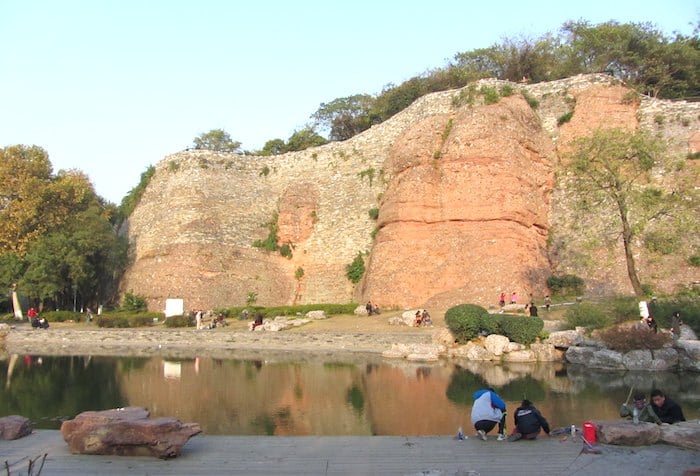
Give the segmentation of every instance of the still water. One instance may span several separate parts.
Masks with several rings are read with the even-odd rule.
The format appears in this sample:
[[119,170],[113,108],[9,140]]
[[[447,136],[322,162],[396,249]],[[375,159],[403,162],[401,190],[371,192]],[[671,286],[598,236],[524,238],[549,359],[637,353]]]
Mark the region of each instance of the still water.
[[469,362],[458,365],[447,363],[428,365],[349,357],[337,360],[313,358],[266,360],[229,360],[205,358],[170,360],[161,358],[13,356],[0,363],[0,415],[20,414],[30,418],[37,428],[59,428],[62,420],[71,418],[81,411],[130,406],[147,407],[153,416],[175,416],[183,421],[199,423],[206,434],[241,435],[452,435],[460,425],[468,429],[472,392],[486,386],[493,386],[513,411],[524,396],[536,403],[553,427],[577,425],[588,419],[618,418],[619,405],[626,399],[631,387],[646,393],[658,386],[682,405],[687,418],[700,418],[700,374],[594,372],[561,364],[519,364],[501,365]]

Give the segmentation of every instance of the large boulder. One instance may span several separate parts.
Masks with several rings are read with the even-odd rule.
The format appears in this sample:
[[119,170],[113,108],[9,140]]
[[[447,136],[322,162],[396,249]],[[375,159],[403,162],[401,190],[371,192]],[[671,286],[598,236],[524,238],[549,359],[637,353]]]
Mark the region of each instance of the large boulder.
[[432,338],[432,342],[443,345],[449,347],[454,345],[456,341],[455,337],[449,329],[445,328],[440,328],[433,332]]
[[623,365],[629,370],[650,370],[653,357],[651,351],[647,349],[641,350],[633,350],[624,354],[622,360]]
[[315,320],[320,320],[328,318],[324,310],[314,310],[306,313],[305,317],[308,319]]
[[680,333],[679,340],[698,340],[697,336],[693,329],[686,325],[682,325],[680,329]]
[[496,334],[491,334],[486,337],[484,341],[484,346],[489,352],[495,356],[499,356],[503,354],[508,348],[510,341],[508,337]]
[[700,341],[694,340],[680,340],[675,343],[675,347],[678,352],[679,362],[680,367],[683,369],[700,372]]
[[583,342],[583,335],[575,330],[566,330],[562,331],[551,332],[548,338],[544,342],[552,345],[557,348],[568,349],[569,347],[578,345]]
[[355,315],[362,316],[366,316],[369,314],[365,305],[359,305],[355,308],[354,313]]
[[690,420],[692,421],[680,422],[671,425],[665,424],[660,425],[661,432],[660,441],[669,444],[689,449],[696,451],[700,451],[700,421],[696,420]]
[[90,411],[79,414],[74,419],[63,422],[61,432],[70,449],[73,454],[113,455],[126,456],[155,456],[161,458],[171,458],[177,456],[186,442],[193,436],[202,432],[200,426],[195,423],[183,423],[174,418],[162,418],[150,419],[147,409],[136,407],[101,411]]
[[533,362],[537,361],[537,357],[533,351],[529,349],[519,350],[502,354],[502,359],[507,362]]
[[598,349],[593,354],[587,365],[591,368],[610,369],[625,369],[625,366],[623,362],[623,354],[619,352],[607,349]]
[[406,344],[401,343],[397,344],[392,344],[392,347],[388,350],[382,353],[383,357],[390,358],[405,358],[411,361],[435,361],[439,360],[440,355],[445,352],[445,346],[438,344]]
[[645,446],[657,443],[661,437],[661,430],[660,426],[653,423],[647,423],[643,422],[635,424],[627,420],[617,420],[613,421],[595,421],[597,440],[602,443],[614,445],[637,446]]
[[593,356],[597,349],[590,347],[569,347],[565,354],[566,361],[573,364],[587,365],[587,364]]
[[678,352],[674,349],[665,347],[665,348],[653,350],[652,353],[653,359],[650,365],[650,370],[667,370],[675,368],[678,363]]
[[558,349],[553,345],[546,343],[534,343],[530,345],[530,349],[535,355],[537,361],[548,362],[555,361],[559,361],[563,360],[564,356],[564,351]]
[[0,440],[13,440],[21,438],[32,433],[32,426],[30,420],[25,417],[17,415],[11,415],[0,418]]
[[449,354],[451,357],[462,358],[475,361],[488,361],[496,359],[494,355],[481,345],[471,342],[466,344],[453,349],[450,349]]

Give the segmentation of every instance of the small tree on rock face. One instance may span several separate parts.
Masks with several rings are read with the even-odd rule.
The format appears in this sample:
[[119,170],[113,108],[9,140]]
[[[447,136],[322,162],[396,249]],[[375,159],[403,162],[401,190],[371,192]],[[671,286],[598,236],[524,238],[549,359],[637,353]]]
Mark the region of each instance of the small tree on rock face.
[[669,192],[655,185],[652,179],[652,169],[658,162],[664,149],[661,143],[640,131],[634,133],[620,129],[599,129],[590,136],[577,140],[566,167],[571,179],[570,188],[584,216],[609,216],[608,227],[617,236],[622,238],[628,275],[635,294],[641,297],[645,294],[638,275],[633,249],[634,241],[641,236],[650,224],[664,219],[664,226],[678,227],[678,233],[688,233],[682,230],[688,225],[687,210],[694,208],[696,192],[691,187]]
[[241,142],[232,140],[229,134],[222,129],[213,129],[208,132],[203,133],[193,139],[193,144],[195,149],[216,151],[221,152],[227,152],[236,153],[240,151]]

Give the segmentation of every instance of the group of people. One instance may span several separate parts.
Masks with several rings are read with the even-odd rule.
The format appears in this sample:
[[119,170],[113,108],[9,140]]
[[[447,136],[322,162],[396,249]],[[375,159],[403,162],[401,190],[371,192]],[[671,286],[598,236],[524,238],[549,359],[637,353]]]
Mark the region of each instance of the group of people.
[[[498,441],[534,440],[542,431],[549,436],[551,429],[546,419],[530,400],[524,398],[514,414],[514,428],[510,435],[506,435],[506,419],[507,413],[506,404],[493,388],[487,388],[476,391],[473,395],[473,404],[471,414],[471,421],[477,434],[482,440],[487,441],[487,434],[498,426]],[[641,393],[635,393],[633,405],[623,404],[620,410],[621,417],[630,417],[635,422],[666,423],[671,424],[686,420],[679,404],[666,396],[661,390],[653,389],[650,394],[651,402],[647,403],[645,395]]]
[[368,316],[377,315],[381,314],[380,313],[379,307],[371,302],[369,300],[365,306]]
[[650,394],[651,402],[647,402],[645,395],[640,392],[634,394],[632,406],[627,403],[622,404],[620,411],[620,416],[625,417],[632,418],[634,423],[644,422],[660,424],[665,423],[671,424],[685,420],[684,414],[679,404],[667,396],[660,389],[653,389]]
[[471,414],[471,421],[479,437],[483,440],[487,441],[487,434],[498,425],[498,441],[516,441],[520,439],[536,439],[540,432],[550,433],[550,427],[548,422],[530,400],[523,399],[520,406],[515,410],[514,417],[515,426],[510,436],[506,436],[506,419],[507,413],[506,404],[493,388],[487,388],[475,392],[473,396],[474,402]]
[[[219,313],[215,316],[213,311],[195,310],[197,311],[193,311],[195,319],[196,327],[197,330],[206,329],[213,329],[217,327],[222,327],[227,325],[223,313]],[[210,318],[210,322],[207,324],[204,322],[206,318]]]
[[40,317],[36,309],[32,307],[28,310],[27,316],[29,320],[32,327],[36,329],[39,328],[44,329],[48,329],[49,325],[48,321],[44,318]]
[[432,320],[427,310],[423,309],[424,310],[417,310],[415,316],[414,325],[415,327],[428,326],[433,326]]
[[[526,303],[525,309],[528,314],[533,317],[538,317],[538,309],[534,302],[534,298],[532,294],[530,294],[530,298],[528,303]],[[506,304],[506,292],[501,292],[499,296],[499,305],[502,309]],[[551,298],[548,294],[544,298],[544,306],[547,311],[549,311],[551,306]],[[510,304],[517,304],[518,300],[518,296],[517,292],[513,291],[510,296]]]

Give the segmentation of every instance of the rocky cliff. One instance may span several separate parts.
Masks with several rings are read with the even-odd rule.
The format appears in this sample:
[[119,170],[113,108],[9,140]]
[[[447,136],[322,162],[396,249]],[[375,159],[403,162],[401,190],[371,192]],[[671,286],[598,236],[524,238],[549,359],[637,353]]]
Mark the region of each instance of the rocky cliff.
[[[501,88],[507,84],[489,79],[461,91],[446,91],[425,96],[391,119],[347,141],[273,157],[256,157],[191,150],[168,156],[156,166],[156,173],[124,229],[130,241],[130,264],[121,286],[146,297],[152,309],[162,309],[166,297],[185,297],[187,309],[242,304],[253,295],[263,305],[373,299],[382,306],[446,306],[459,302],[494,303],[499,291],[542,294],[546,277],[553,272],[573,272],[585,278],[592,289],[602,292],[629,292],[621,248],[599,242],[596,246],[573,231],[570,201],[564,183],[555,179],[560,157],[572,140],[600,126],[652,129],[668,140],[674,161],[685,160],[687,153],[697,151],[700,132],[700,104],[630,99],[630,91],[608,76],[593,75],[534,85],[506,85],[516,92],[488,105],[477,92],[481,86]],[[666,289],[698,279],[696,269],[687,265],[688,248],[662,260],[639,247],[642,277]],[[346,276],[346,267],[360,252],[368,268],[361,282],[354,286]],[[254,242],[276,237],[278,245],[288,245],[282,254],[254,246]],[[531,107],[520,92],[539,101],[538,108]],[[561,124],[557,119],[568,112],[571,120]],[[370,209],[379,209],[377,221],[370,216]],[[686,161],[693,170],[697,161]]]

